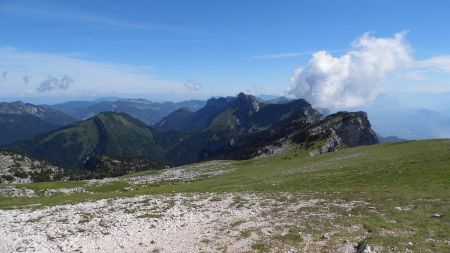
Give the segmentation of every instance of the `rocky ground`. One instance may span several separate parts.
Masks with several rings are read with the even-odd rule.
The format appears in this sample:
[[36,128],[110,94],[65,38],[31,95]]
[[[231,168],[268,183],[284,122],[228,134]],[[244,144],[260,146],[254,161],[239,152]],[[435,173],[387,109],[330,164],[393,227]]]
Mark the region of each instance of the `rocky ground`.
[[355,224],[343,225],[335,220],[351,216],[352,209],[367,205],[365,202],[325,201],[311,194],[305,195],[288,193],[268,194],[209,193],[207,194],[187,194],[147,195],[130,198],[107,199],[76,204],[54,206],[37,209],[32,208],[7,210],[0,210],[0,252],[256,252],[260,251],[279,252],[356,252],[355,247],[367,233],[361,225]]
[[40,178],[45,179],[53,179],[58,173],[62,173],[62,169],[52,165],[46,162],[31,158],[27,156],[13,152],[4,150],[0,150],[0,183],[28,183]]
[[183,166],[156,171],[153,172],[153,174],[134,177],[129,179],[130,182],[136,184],[152,184],[171,181],[183,182],[183,183],[192,181],[200,178],[211,177],[217,176],[232,172],[233,168],[228,167],[229,163],[226,163],[218,161],[212,161],[198,164]]
[[[198,179],[218,176],[232,172],[234,168],[230,167],[229,163],[218,161],[212,161],[203,163],[186,166],[182,166],[161,170],[153,170],[141,172],[142,175],[126,176],[123,179],[134,185],[150,185],[160,183],[182,182],[183,183],[190,182]],[[21,186],[17,187],[13,184],[0,185],[0,197],[24,197],[51,196],[59,193],[69,195],[75,193],[90,192],[86,189],[90,186],[100,185],[118,181],[120,178],[104,178],[102,179],[97,179],[85,180],[82,182],[86,182],[85,187],[50,189],[41,189],[37,191]],[[17,183],[22,181],[16,181]]]

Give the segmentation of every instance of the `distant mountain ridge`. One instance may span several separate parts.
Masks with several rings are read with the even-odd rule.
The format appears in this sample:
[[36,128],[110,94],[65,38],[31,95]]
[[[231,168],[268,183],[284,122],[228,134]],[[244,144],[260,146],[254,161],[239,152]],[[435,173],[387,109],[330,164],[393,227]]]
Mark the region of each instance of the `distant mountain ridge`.
[[19,102],[6,103],[4,102],[0,103],[0,144],[11,143],[34,135],[51,131],[75,121],[73,118],[59,111],[49,108],[25,103],[18,101]]
[[156,160],[164,160],[164,150],[174,145],[182,135],[173,135],[169,132],[162,135],[152,129],[142,122],[126,114],[121,113],[105,112],[83,121],[78,122],[47,134],[39,135],[27,140],[18,142],[13,145],[14,148],[36,157],[48,160],[59,166],[70,168],[82,168],[86,160],[93,156],[108,156],[131,157],[150,156]]
[[149,125],[156,123],[169,114],[174,111],[181,108],[188,108],[192,110],[197,110],[204,106],[205,101],[199,100],[192,100],[175,103],[173,102],[165,102],[159,103],[153,102],[143,99],[115,99],[117,100],[89,101],[74,101],[53,105],[47,105],[49,107],[63,112],[78,120],[84,120],[103,112],[117,112],[126,113],[135,118]]
[[[435,95],[432,96],[425,94],[423,96],[411,94],[411,97],[417,100],[416,105],[410,105],[406,104],[400,99],[394,96],[386,94],[380,94],[372,104],[364,107],[354,108],[357,110],[362,110],[366,111],[371,121],[374,130],[382,136],[395,136],[401,139],[411,140],[441,138],[450,138],[450,111],[445,111],[448,107],[448,103],[437,106],[431,106],[435,103],[439,104],[442,103],[450,98],[450,94],[441,94],[441,96]],[[420,107],[428,105],[428,108],[422,108]]]
[[377,132],[385,136],[397,136],[402,139],[407,139],[411,140],[418,139],[446,138],[450,137],[450,115],[427,109],[412,109],[398,110],[392,109],[390,110],[382,110],[378,111],[372,110],[368,111],[370,117]]
[[0,114],[17,115],[30,115],[36,117],[45,121],[52,122],[56,124],[63,125],[68,124],[74,121],[74,119],[67,115],[57,110],[45,107],[17,101],[17,102],[8,103],[4,102],[0,102]]
[[242,92],[236,97],[230,97],[212,98],[207,101],[205,106],[199,110],[194,112],[190,110],[181,109],[170,114],[159,122],[154,125],[155,128],[160,131],[174,130],[181,130],[187,132],[192,132],[200,130],[208,126],[213,120],[216,117],[223,112],[237,106],[242,105],[247,109],[254,111],[258,110],[259,104],[257,100],[253,99],[250,101],[245,101],[246,97]]
[[191,163],[213,159],[248,159],[259,155],[272,153],[274,147],[293,146],[315,150],[319,153],[333,151],[345,146],[367,145],[377,143],[378,139],[372,130],[366,114],[362,112],[342,112],[330,115],[325,118],[307,102],[301,99],[279,104],[263,103],[252,96],[241,93],[235,97],[215,98],[209,100],[203,108],[195,112],[188,109],[181,109],[170,114],[157,125],[160,131],[127,114],[112,112],[106,112],[46,134],[42,134],[29,139],[15,143],[10,147],[39,158],[48,160],[57,165],[68,168],[83,168],[92,157],[140,157],[174,165]]
[[[288,114],[305,107],[310,107],[309,103],[303,100],[297,100],[287,101],[280,103],[261,102],[251,95],[240,93],[236,97],[214,98],[210,99],[203,108],[195,112],[182,109],[174,112],[153,126],[160,131],[175,130],[179,130],[187,132],[192,132],[209,129],[228,128],[241,132],[250,132],[262,128],[266,128]],[[316,114],[318,119],[320,114]]]

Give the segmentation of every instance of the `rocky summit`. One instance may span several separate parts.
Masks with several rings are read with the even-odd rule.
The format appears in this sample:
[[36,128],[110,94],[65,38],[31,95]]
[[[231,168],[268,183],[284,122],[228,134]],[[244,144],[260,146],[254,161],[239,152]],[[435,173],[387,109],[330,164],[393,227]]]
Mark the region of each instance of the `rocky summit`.
[[34,135],[51,131],[74,122],[74,119],[67,115],[59,111],[49,108],[21,102],[6,103],[0,103],[0,144],[12,143],[19,140],[28,138]]

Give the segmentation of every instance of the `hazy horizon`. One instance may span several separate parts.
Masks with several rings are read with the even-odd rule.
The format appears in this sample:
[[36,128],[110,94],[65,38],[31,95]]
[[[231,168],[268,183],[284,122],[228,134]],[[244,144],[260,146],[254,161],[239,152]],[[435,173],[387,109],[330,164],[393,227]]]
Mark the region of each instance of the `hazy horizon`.
[[[350,1],[346,2],[334,1],[316,2],[286,1],[283,5],[256,1],[229,1],[219,4],[208,1],[175,1],[159,2],[137,1],[95,1],[23,1],[19,2],[6,0],[0,3],[2,38],[0,45],[0,101],[20,100],[38,103],[57,103],[74,100],[88,100],[105,97],[143,98],[154,101],[179,101],[191,99],[205,99],[215,96],[232,96],[240,92],[256,95],[265,94],[303,98],[316,106],[339,110],[370,105],[378,95],[385,94],[401,99],[407,104],[418,104],[422,95],[432,100],[438,99],[444,93],[450,93],[450,52],[448,48],[450,36],[446,31],[450,18],[446,13],[449,3],[437,0],[432,6],[418,1],[399,2],[383,1],[372,2]],[[425,104],[417,108],[435,109]],[[411,95],[409,102],[404,99]]]

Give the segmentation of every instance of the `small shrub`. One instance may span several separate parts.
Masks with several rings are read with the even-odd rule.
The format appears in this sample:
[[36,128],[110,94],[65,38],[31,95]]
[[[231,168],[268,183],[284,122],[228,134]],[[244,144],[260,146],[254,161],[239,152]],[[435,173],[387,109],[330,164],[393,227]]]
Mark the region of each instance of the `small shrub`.
[[14,176],[21,178],[26,178],[28,177],[28,173],[20,169],[21,170],[17,170],[14,172]]
[[14,177],[10,175],[3,175],[2,178],[3,180],[1,181],[5,181],[12,182],[14,179]]

